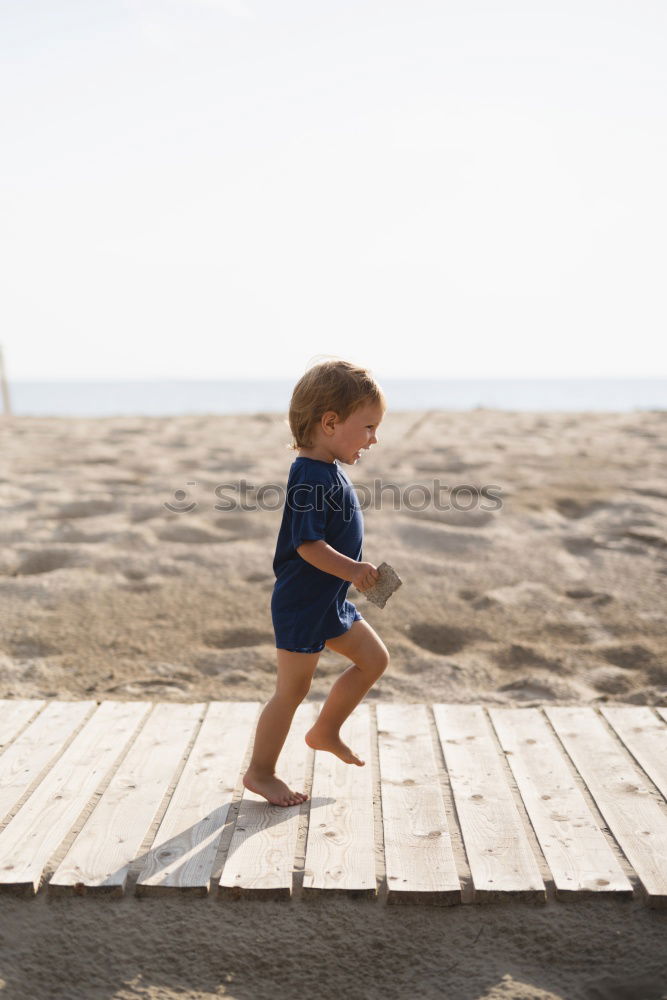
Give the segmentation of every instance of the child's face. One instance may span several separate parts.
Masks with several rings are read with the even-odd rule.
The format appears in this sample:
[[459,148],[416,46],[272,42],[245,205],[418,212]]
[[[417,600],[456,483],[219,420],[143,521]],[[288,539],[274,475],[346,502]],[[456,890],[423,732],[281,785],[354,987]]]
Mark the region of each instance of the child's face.
[[383,418],[383,410],[379,404],[364,404],[347,418],[344,422],[336,421],[334,425],[334,432],[329,442],[332,449],[339,461],[352,465],[358,461],[362,451],[367,449],[378,440],[376,434],[378,428]]

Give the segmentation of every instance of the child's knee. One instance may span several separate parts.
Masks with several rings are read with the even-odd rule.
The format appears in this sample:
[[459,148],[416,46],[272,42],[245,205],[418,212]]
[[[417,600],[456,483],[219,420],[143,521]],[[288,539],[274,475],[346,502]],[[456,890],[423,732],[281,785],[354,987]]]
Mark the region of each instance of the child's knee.
[[312,683],[312,677],[293,678],[288,682],[278,683],[276,692],[278,696],[296,705],[300,704],[308,694]]
[[381,676],[385,672],[389,665],[390,659],[389,653],[385,650],[379,651],[373,658],[372,662],[365,667],[375,674],[376,678]]

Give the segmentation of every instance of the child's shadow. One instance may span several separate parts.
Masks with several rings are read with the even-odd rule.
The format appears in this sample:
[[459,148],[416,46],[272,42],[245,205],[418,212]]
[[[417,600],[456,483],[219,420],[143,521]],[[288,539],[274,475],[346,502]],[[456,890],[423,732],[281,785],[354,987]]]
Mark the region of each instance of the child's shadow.
[[[163,841],[154,841],[150,848],[107,876],[105,881],[95,886],[86,886],[82,881],[71,887],[48,884],[47,891],[49,899],[74,895],[105,895],[115,899],[134,894],[141,897],[172,895],[207,896],[211,889],[216,889],[220,878],[227,873],[235,854],[242,854],[245,873],[254,869],[248,862],[248,853],[257,850],[257,858],[253,859],[258,882],[266,882],[266,870],[276,871],[275,888],[259,885],[253,890],[252,879],[247,883],[246,878],[236,886],[220,886],[220,893],[238,896],[241,889],[249,889],[248,898],[282,898],[290,896],[292,887],[289,872],[293,874],[299,826],[305,815],[310,826],[312,810],[334,803],[333,798],[321,797],[290,806],[277,806],[266,801],[248,798],[246,793],[236,802],[222,804],[190,827]],[[287,822],[294,823],[293,838],[281,846],[282,833],[271,843],[272,832]]]

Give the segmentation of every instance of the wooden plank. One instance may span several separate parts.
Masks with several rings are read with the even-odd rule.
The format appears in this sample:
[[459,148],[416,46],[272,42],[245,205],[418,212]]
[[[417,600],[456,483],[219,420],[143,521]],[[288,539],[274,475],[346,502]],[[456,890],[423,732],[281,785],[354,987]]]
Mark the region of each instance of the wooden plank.
[[427,710],[423,704],[405,704],[377,703],[379,766],[387,884],[387,903],[420,902],[447,904],[461,903],[461,891],[432,743]]
[[115,763],[148,710],[148,703],[104,701],[98,708],[53,767],[0,834],[0,886],[33,894],[38,888],[44,867],[75,824],[89,800]]
[[610,724],[631,754],[660,791],[667,799],[667,727],[648,706],[610,705],[601,706],[600,711]]
[[92,709],[96,708],[96,701],[80,702],[51,701],[46,707],[5,751],[0,758],[0,820],[4,820],[14,808],[30,787],[61,754],[64,746]]
[[[292,893],[294,865],[301,805],[285,807],[270,804],[261,796],[244,788],[233,835],[219,884],[219,894],[234,898],[241,896],[276,899],[289,898]],[[311,702],[303,702],[297,709],[290,730],[276,766],[276,772],[291,788],[303,791],[307,769],[314,753],[304,741],[305,734],[314,723],[318,713],[318,706]],[[308,808],[309,801],[302,806]]]
[[130,864],[138,851],[152,823],[201,718],[201,706],[185,703],[165,703],[155,705],[140,733],[48,885],[49,895],[95,890],[119,896],[124,892]]
[[545,707],[545,712],[582,777],[614,837],[635,871],[646,895],[647,905],[657,907],[667,905],[667,815],[663,802],[661,808],[643,774],[614,735],[607,730],[601,718],[591,707]]
[[377,895],[374,836],[373,779],[371,765],[370,715],[368,705],[363,703],[356,707],[341,728],[341,737],[366,763],[362,766],[346,764],[328,751],[315,751],[313,784],[311,793],[303,888],[304,893],[329,892],[342,892],[352,897]]
[[437,703],[432,706],[450,780],[472,877],[475,901],[512,898],[546,901],[546,890],[492,736],[490,726],[481,706]]
[[553,876],[556,896],[563,899],[577,899],[604,894],[619,898],[632,898],[632,885],[626,876],[573,778],[557,741],[543,714],[537,708],[490,708],[489,713],[515,779],[537,838]]
[[211,874],[221,836],[237,783],[241,780],[240,769],[260,706],[258,702],[211,702],[199,732],[164,816],[135,888],[137,896],[178,891],[205,896],[209,892]]
[[0,752],[6,748],[26,724],[47,704],[45,700],[39,699],[0,699]]

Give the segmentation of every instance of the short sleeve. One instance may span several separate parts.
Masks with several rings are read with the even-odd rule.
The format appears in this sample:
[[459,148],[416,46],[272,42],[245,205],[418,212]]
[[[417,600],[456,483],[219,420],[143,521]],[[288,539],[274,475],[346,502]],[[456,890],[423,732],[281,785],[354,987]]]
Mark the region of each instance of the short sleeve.
[[291,515],[291,527],[292,543],[295,550],[305,541],[325,539],[326,530],[327,512],[325,497],[325,487],[324,483],[308,482],[302,482],[291,487],[288,492],[287,501],[290,505]]

